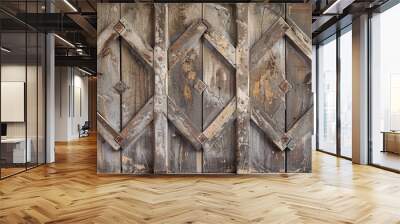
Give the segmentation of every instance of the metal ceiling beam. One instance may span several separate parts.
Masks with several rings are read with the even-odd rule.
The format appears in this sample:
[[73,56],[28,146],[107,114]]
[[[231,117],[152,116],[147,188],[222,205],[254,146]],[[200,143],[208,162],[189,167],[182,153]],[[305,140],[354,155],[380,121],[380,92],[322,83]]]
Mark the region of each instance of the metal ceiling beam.
[[77,14],[73,13],[75,14],[68,14],[67,16],[83,29],[90,37],[95,38],[96,38],[97,32],[96,28],[91,25],[85,17],[84,18],[81,14]]
[[20,13],[15,16],[20,20],[39,30],[43,32],[54,32],[75,31],[79,31],[83,29],[78,25],[71,19],[65,14],[57,13]]
[[86,67],[94,71],[96,71],[97,67],[97,60],[95,57],[87,56],[55,56],[55,65],[58,66],[69,66]]
[[354,2],[356,1],[354,0],[336,0],[326,8],[323,12],[324,15],[334,15],[343,14],[343,11],[350,5]]

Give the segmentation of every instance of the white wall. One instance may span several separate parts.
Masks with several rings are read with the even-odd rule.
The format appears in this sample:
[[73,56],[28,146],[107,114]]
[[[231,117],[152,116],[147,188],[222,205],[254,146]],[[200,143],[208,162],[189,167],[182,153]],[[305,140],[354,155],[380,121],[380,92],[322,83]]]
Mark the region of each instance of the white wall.
[[317,64],[316,57],[316,47],[314,44],[312,47],[312,88],[313,96],[314,108],[313,113],[314,111],[314,117],[313,121],[314,123],[313,127],[312,144],[312,150],[316,150],[316,125],[317,127],[316,118],[317,113],[316,106],[317,108],[316,92],[317,94],[316,87],[316,82],[317,84],[316,75],[317,71],[315,70],[317,69],[316,62]]
[[[29,77],[32,73],[36,75],[36,67],[32,66],[27,66],[19,64],[5,64],[1,66],[1,82],[26,82],[25,77],[26,79],[27,71]],[[36,112],[36,106],[37,108],[36,99],[36,88],[32,89],[33,88],[27,88],[27,106],[35,107],[33,108],[27,109],[28,130],[28,138],[30,133],[29,131],[32,126],[36,131],[36,123],[37,117],[36,113],[30,113],[34,110]],[[7,133],[8,137],[25,137],[25,130],[26,122],[7,122]],[[32,81],[28,76],[30,86],[31,84],[36,85],[36,80]],[[1,110],[7,110],[7,108],[1,108]],[[32,90],[33,92],[29,91]]]
[[55,98],[55,141],[67,141],[76,139],[79,137],[78,128],[78,124],[83,125],[88,119],[88,78],[84,76],[79,70],[71,67],[56,67],[56,80],[55,87],[56,85]]
[[[26,135],[31,144],[30,147],[32,151],[32,161],[36,162],[36,157],[39,158],[39,163],[45,163],[44,159],[45,141],[44,137],[45,133],[44,126],[45,126],[44,105],[45,96],[44,95],[44,75],[42,72],[42,67],[38,67],[30,65],[20,64],[3,64],[1,67],[1,82],[24,82],[26,85],[26,106],[24,105],[21,112],[26,114],[26,120],[22,122],[7,122],[7,137],[12,138],[25,138]],[[12,109],[10,108],[1,108],[2,111]],[[37,151],[40,155],[37,157]],[[1,97],[7,97],[6,95]]]

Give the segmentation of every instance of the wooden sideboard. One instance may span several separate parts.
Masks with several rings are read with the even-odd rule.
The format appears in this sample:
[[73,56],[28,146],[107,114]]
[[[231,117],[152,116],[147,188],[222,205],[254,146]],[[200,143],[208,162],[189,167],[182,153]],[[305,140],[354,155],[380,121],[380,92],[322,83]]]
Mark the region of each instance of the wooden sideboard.
[[383,152],[390,152],[398,154],[400,154],[400,131],[395,131],[397,132],[391,131],[387,132],[382,132],[383,134]]

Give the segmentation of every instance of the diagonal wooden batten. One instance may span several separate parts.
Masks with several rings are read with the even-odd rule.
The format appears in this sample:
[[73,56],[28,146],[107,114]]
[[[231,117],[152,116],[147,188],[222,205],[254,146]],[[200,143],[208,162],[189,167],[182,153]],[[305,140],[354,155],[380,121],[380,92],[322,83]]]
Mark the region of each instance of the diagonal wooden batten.
[[287,18],[287,23],[290,28],[286,31],[286,35],[291,42],[305,55],[308,60],[312,60],[312,41],[308,36],[308,35],[303,32],[296,24],[296,23],[289,18]]
[[[310,133],[313,127],[313,106],[311,106],[303,115],[300,119],[296,121],[296,122],[291,128],[288,132],[288,136],[290,136],[294,139],[298,141],[307,134]],[[292,151],[295,147],[295,141],[294,143],[293,140],[288,144],[288,148]]]
[[101,114],[97,112],[97,127],[98,131],[100,134],[114,150],[118,150],[120,149],[120,145],[118,141],[122,139],[121,138],[118,132],[114,130],[110,124],[108,122]]
[[119,33],[123,38],[129,45],[133,50],[135,54],[136,55],[147,65],[151,68],[153,67],[153,48],[147,43],[136,33],[134,28],[131,23],[130,23],[125,19],[127,18],[123,18],[119,21],[121,29],[117,29]]
[[276,126],[273,121],[269,116],[269,115],[262,110],[256,106],[252,105],[252,111],[251,118],[252,120],[265,134],[279,149],[283,151],[285,150],[287,145],[283,142],[282,143],[282,139],[286,137],[286,136],[285,132],[275,129],[274,126]]
[[196,150],[201,150],[201,144],[198,139],[198,138],[202,133],[196,129],[192,122],[191,121],[187,116],[175,103],[169,96],[168,99],[168,118],[174,125],[185,138],[194,146]]
[[97,42],[97,56],[103,55],[106,50],[106,47],[109,42],[116,39],[119,35],[114,29],[114,25],[116,24],[110,24],[98,35]]
[[203,148],[211,150],[212,148],[219,136],[221,136],[222,132],[230,122],[236,119],[236,98],[235,98],[230,101],[230,102],[224,109],[217,117],[207,128],[202,134],[204,136],[205,140],[202,144]]
[[207,128],[208,129],[204,130],[202,134],[209,140],[218,136],[224,128],[229,122],[235,118],[236,104],[236,97],[234,97],[229,103],[220,113],[214,120]]
[[199,21],[192,23],[184,32],[169,48],[168,53],[169,55],[168,59],[169,65],[169,69],[173,68],[177,63],[177,62],[182,61],[188,52],[193,48],[195,43],[199,40],[207,29],[207,27],[200,19]]
[[153,112],[154,104],[153,97],[149,99],[149,100],[142,108],[128,123],[123,129],[120,134],[120,136],[122,140],[120,144],[123,148],[137,141],[140,137],[145,131],[144,130],[153,120]]
[[208,31],[204,34],[204,38],[227,60],[227,62],[235,68],[236,66],[236,52],[235,54],[236,49],[235,48],[226,37],[219,33],[215,31]]
[[250,51],[250,68],[255,69],[260,62],[264,60],[262,59],[267,56],[269,51],[274,45],[278,40],[284,36],[286,31],[289,29],[289,26],[282,17],[278,17],[280,18],[271,26],[272,27],[265,32],[264,32],[260,39],[253,45]]

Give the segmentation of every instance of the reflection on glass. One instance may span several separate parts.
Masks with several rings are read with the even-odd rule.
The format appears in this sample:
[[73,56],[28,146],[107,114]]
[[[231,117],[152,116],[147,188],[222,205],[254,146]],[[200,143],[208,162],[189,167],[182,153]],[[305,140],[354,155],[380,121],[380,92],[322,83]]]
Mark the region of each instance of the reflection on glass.
[[[380,14],[374,15],[372,19],[372,55],[371,94],[371,114],[372,154],[372,163],[400,171],[400,133],[395,132],[400,130],[400,67],[399,58],[400,46],[399,42],[400,36],[400,30],[393,27],[398,27],[398,21],[400,21],[400,5],[397,5],[392,8]],[[383,132],[388,132],[392,135],[391,140],[385,142]],[[387,147],[390,143],[392,147]],[[387,144],[385,147],[384,142]]]
[[38,61],[37,50],[37,33],[33,32],[29,32],[27,35],[27,46],[28,52],[27,71],[27,109],[27,136],[28,150],[30,147],[30,159],[27,164],[28,168],[33,167],[37,165],[37,72],[38,74],[37,65]]
[[38,164],[42,164],[45,163],[45,56],[46,58],[45,49],[45,35],[39,32],[38,39],[39,37],[38,44],[38,78],[37,76],[38,85],[37,90],[38,88],[38,135],[37,137],[38,141],[37,146],[38,144],[38,157],[37,155]]
[[332,37],[331,40],[324,43],[319,46],[318,51],[318,94],[318,145],[319,149],[327,152],[336,153],[336,41],[335,37]]
[[340,117],[341,125],[340,123],[341,131],[341,155],[350,158],[352,157],[352,39],[351,26],[349,30],[344,30],[348,32],[342,34],[340,38],[340,96]]
[[1,41],[2,47],[8,49],[8,51],[2,51],[1,64],[1,121],[3,130],[1,144],[1,152],[2,170],[1,169],[2,178],[25,170],[26,162],[30,160],[31,152],[29,146],[26,141],[25,99],[26,83],[26,33],[1,33]]
[[[36,166],[45,162],[45,57],[46,59],[45,46],[46,42],[44,33],[16,21],[12,26],[4,24],[0,24],[0,34],[1,56],[0,60],[1,72],[1,105],[0,109],[1,113],[2,139],[0,146],[0,179]],[[45,0],[36,0],[34,1],[0,1],[0,7],[5,7],[13,11],[18,12],[20,16],[24,13],[41,13],[45,12]],[[0,16],[6,21],[14,19],[0,12]]]

